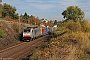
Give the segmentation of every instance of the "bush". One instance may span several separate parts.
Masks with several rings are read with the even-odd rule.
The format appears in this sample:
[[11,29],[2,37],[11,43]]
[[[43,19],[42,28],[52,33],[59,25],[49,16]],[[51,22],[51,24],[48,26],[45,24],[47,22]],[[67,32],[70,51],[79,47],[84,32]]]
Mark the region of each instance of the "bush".
[[80,22],[82,27],[82,31],[85,32],[90,32],[90,23],[89,25],[88,21],[84,21],[86,20]]
[[[85,21],[75,21],[77,22],[71,21],[66,21],[68,22],[64,22],[62,25],[62,26],[59,27],[55,33],[54,31],[54,36],[56,36],[63,33],[63,32],[68,31],[68,32],[64,34],[57,39],[51,39],[48,45],[48,47],[43,47],[45,48],[41,47],[44,49],[38,51],[38,54],[35,54],[35,52],[31,58],[32,60],[36,60],[34,59],[39,60],[40,60],[41,57],[46,57],[46,60],[48,59],[49,60],[89,60],[90,58],[90,47],[89,49],[90,45],[90,32],[89,34],[90,30],[90,25],[87,21],[83,22]],[[37,58],[38,57],[40,58]]]
[[57,36],[67,31],[68,30],[64,28],[66,27],[61,27],[57,29],[58,30],[54,32],[54,36]]
[[71,31],[78,32],[76,31],[81,31],[81,25],[76,23],[71,23],[67,26],[69,30],[70,29]]
[[5,35],[4,31],[0,28],[0,37],[3,37]]
[[36,51],[35,50],[29,59],[32,60],[37,60],[38,57],[37,50]]

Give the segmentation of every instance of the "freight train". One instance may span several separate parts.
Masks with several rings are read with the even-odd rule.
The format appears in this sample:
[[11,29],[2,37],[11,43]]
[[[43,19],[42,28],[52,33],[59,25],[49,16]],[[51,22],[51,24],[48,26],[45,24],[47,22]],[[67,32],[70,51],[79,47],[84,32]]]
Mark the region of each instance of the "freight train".
[[27,27],[27,28],[23,30],[22,37],[22,41],[28,41],[33,40],[39,37],[44,36],[48,34],[50,34],[56,31],[57,27],[43,27],[39,28],[35,27]]

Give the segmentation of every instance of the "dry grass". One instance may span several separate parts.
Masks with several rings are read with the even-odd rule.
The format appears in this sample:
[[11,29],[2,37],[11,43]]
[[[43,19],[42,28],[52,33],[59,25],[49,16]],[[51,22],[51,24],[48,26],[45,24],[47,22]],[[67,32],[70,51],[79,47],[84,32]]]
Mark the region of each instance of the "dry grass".
[[13,30],[18,33],[19,31],[19,24],[15,23],[12,25]]
[[[67,32],[66,33],[54,38],[51,38],[49,43],[47,48],[46,46],[43,50],[39,50],[36,52],[39,52],[38,55],[36,54],[38,58],[36,59],[39,60],[44,60],[42,59],[40,59],[44,57],[44,59],[45,60],[89,60],[90,58],[90,35],[89,26],[90,28],[89,24],[88,22],[85,22],[85,23],[83,22],[85,21],[81,22],[76,21],[78,22],[68,21],[70,22],[65,22],[62,26],[66,28]],[[58,35],[57,33],[62,33],[60,32],[64,30],[62,29],[58,29],[59,32],[55,33]],[[85,24],[85,25],[84,27],[82,24],[83,23]],[[86,24],[87,23],[88,23],[88,24]]]
[[40,59],[44,57],[45,60],[88,60],[90,55],[86,53],[86,52],[90,51],[90,47],[89,49],[90,45],[90,42],[88,36],[89,38],[89,33],[84,33],[82,32],[78,33],[80,32],[76,33],[78,32],[74,33],[75,32],[71,33],[67,33],[63,35],[58,37],[58,39],[51,39],[51,41],[48,45],[50,46],[48,47],[47,47],[42,50],[38,50],[37,52],[39,52],[37,56],[37,53],[36,56],[40,57],[36,59],[40,60],[44,60],[42,59]]

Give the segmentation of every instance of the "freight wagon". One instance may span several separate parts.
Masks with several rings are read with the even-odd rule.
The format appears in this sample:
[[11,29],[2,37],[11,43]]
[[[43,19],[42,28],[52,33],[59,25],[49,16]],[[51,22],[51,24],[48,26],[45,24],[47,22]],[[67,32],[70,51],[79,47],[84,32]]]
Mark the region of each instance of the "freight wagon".
[[41,29],[39,28],[34,28],[33,30],[33,34],[34,38],[33,36],[34,39],[40,37],[40,36],[42,33],[41,34]]

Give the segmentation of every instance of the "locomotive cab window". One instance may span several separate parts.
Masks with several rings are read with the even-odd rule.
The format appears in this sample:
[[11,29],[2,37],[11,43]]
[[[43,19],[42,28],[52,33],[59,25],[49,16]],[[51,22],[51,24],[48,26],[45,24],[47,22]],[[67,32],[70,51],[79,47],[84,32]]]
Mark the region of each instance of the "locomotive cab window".
[[30,32],[30,29],[24,29],[24,32]]

